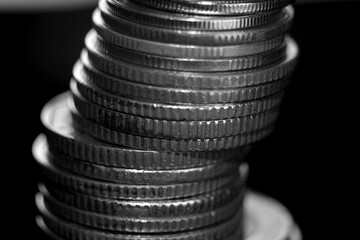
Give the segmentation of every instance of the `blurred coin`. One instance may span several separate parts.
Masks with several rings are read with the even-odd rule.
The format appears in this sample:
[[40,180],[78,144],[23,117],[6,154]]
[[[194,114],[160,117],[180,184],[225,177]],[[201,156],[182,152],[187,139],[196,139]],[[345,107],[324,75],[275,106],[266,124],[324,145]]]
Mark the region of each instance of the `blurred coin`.
[[294,223],[292,217],[286,208],[279,203],[275,200],[257,193],[251,192],[245,195],[245,200],[244,204],[246,224],[245,233],[244,239],[251,240],[285,240],[292,239],[293,229]]

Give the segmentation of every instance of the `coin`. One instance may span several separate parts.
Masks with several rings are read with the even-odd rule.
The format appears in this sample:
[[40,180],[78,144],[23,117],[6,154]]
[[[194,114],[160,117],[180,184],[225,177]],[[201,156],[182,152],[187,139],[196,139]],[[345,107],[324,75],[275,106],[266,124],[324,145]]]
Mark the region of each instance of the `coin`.
[[114,146],[97,140],[82,132],[76,130],[72,124],[71,114],[67,104],[68,93],[64,93],[56,97],[47,103],[42,110],[41,117],[42,123],[45,127],[48,142],[51,148],[71,156],[77,159],[81,159],[85,161],[107,166],[120,167],[134,169],[180,169],[204,166],[235,157],[237,161],[241,162],[246,155],[249,149],[242,150],[238,149],[226,151],[200,152],[188,153],[176,153],[149,151],[145,151]]
[[97,197],[117,199],[140,199],[145,200],[174,199],[195,196],[208,193],[217,189],[228,186],[236,182],[239,176],[232,176],[234,175],[220,177],[213,179],[208,179],[204,181],[177,184],[163,185],[147,185],[127,184],[120,184],[112,183],[85,178],[81,176],[59,168],[50,163],[47,154],[46,156],[45,138],[41,134],[35,141],[33,147],[33,154],[35,159],[42,169],[47,181],[51,184],[55,184],[77,193],[89,195]]
[[113,216],[103,214],[93,213],[75,208],[61,202],[55,199],[48,193],[42,193],[37,195],[37,201],[43,201],[48,210],[54,214],[73,222],[95,228],[104,230],[125,232],[134,233],[157,233],[174,232],[194,230],[204,227],[209,226],[228,219],[235,215],[242,203],[243,196],[240,195],[235,198],[228,204],[208,212],[173,218],[174,217],[164,218],[141,218],[139,217],[133,218]]
[[250,194],[246,194],[244,202],[245,216],[246,221],[245,226],[246,226],[245,231],[244,239],[251,240],[266,240],[270,239],[277,240],[285,240],[292,239],[293,229],[294,223],[292,218],[290,214],[287,209],[274,199],[268,197],[254,192],[250,192]]
[[246,178],[242,172],[240,179],[234,184],[203,195],[180,199],[162,200],[120,200],[96,197],[77,193],[57,186],[48,184],[49,188],[47,188],[42,183],[40,186],[40,192],[48,192],[56,199],[66,204],[82,210],[108,215],[133,218],[140,217],[146,218],[148,217],[155,218],[184,216],[209,211],[222,206],[228,203],[243,191]]
[[278,19],[284,14],[282,10],[269,11],[256,14],[237,16],[228,16],[224,17],[220,16],[196,16],[184,14],[180,14],[159,10],[155,8],[149,8],[144,5],[135,3],[135,2],[127,0],[108,0],[107,2],[108,9],[115,15],[120,18],[124,18],[130,21],[153,26],[178,29],[203,30],[211,31],[226,30],[237,30],[247,28],[253,28],[270,23]]
[[275,125],[269,125],[268,127],[252,132],[243,134],[220,138],[190,139],[171,139],[148,137],[139,136],[125,133],[110,129],[93,122],[80,116],[75,107],[76,106],[70,106],[75,127],[80,130],[88,133],[96,138],[106,142],[126,147],[139,149],[161,151],[189,152],[196,151],[208,151],[229,149],[247,146],[265,137],[271,133]]
[[[84,64],[88,62],[97,69],[117,78],[109,78],[106,82],[98,81],[95,85],[100,86],[104,89],[110,92],[115,92],[111,89],[117,89],[123,79],[138,83],[162,87],[186,89],[205,89],[218,90],[222,89],[246,87],[263,84],[267,84],[282,79],[292,73],[295,66],[298,54],[298,47],[292,39],[288,37],[287,57],[283,62],[276,65],[272,65],[265,68],[243,71],[221,72],[221,74],[208,73],[204,72],[201,73],[193,72],[173,71],[149,68],[128,63],[108,56],[101,53],[95,49],[90,49],[87,51],[83,51],[81,58]],[[76,65],[74,70],[77,70]]]
[[[74,236],[100,236],[104,239],[108,240],[113,239],[127,239],[131,240],[141,238],[149,240],[181,239],[177,237],[183,236],[187,240],[201,239],[220,239],[224,238],[233,240],[238,239],[242,236],[244,240],[267,240],[271,239],[276,240],[301,240],[301,234],[298,227],[294,224],[292,218],[287,210],[277,202],[273,200],[258,194],[249,191],[245,196],[244,205],[244,234],[242,234],[242,226],[240,218],[235,219],[240,215],[238,214],[228,222],[221,223],[217,225],[197,231],[187,232],[172,235],[134,235],[136,236],[118,234],[114,234],[87,228],[58,218],[47,211],[45,206],[38,201],[37,202],[46,224],[44,222],[42,218],[38,217],[37,222],[44,231],[51,234],[51,230],[63,236],[72,236],[69,238],[75,240]],[[216,231],[228,224],[236,224],[236,228],[230,228],[230,231],[224,231],[224,235],[217,235],[218,238],[206,231]],[[229,236],[235,229],[238,231]],[[196,235],[199,233],[200,237]],[[204,238],[208,236],[211,238]]]
[[76,101],[76,95],[79,95],[91,102],[100,106],[116,111],[133,115],[157,119],[181,121],[199,121],[223,119],[223,120],[244,117],[261,113],[278,107],[283,97],[283,92],[260,99],[256,100],[239,103],[211,104],[203,104],[196,105],[194,104],[182,105],[154,103],[127,98],[104,91],[91,84],[84,78],[79,76],[78,81],[70,81],[70,89],[74,96],[74,100]]
[[294,11],[292,7],[287,7],[285,16],[274,22],[266,25],[255,28],[232,31],[233,30],[223,31],[194,31],[186,30],[168,29],[141,24],[118,17],[111,13],[106,4],[106,0],[99,0],[99,7],[102,17],[107,25],[114,30],[131,36],[153,41],[169,43],[174,43],[190,45],[212,46],[225,45],[230,45],[252,43],[267,40],[286,33],[291,25],[294,14]]
[[48,154],[49,161],[56,166],[76,173],[80,175],[109,182],[124,184],[132,184],[134,183],[143,185],[172,184],[199,181],[205,180],[207,179],[220,177],[226,175],[234,175],[238,174],[239,163],[233,162],[231,163],[223,162],[202,167],[182,169],[172,170],[151,170],[119,168],[100,165],[83,161],[75,160],[71,157],[61,154],[56,155],[50,152]]
[[[207,104],[228,103],[248,101],[269,96],[278,93],[286,87],[289,83],[289,76],[285,76],[282,78],[272,82],[260,85],[246,87],[221,89],[213,90],[170,88],[160,87],[136,83],[114,77],[102,72],[98,71],[81,72],[81,66],[77,65],[74,69],[74,79],[82,77],[88,78],[88,81],[102,89],[125,97],[159,103],[170,104]],[[81,76],[80,74],[85,74],[85,76]],[[90,70],[94,69],[88,68]]]
[[278,115],[278,108],[271,109],[262,113],[245,117],[222,120],[202,121],[172,121],[147,118],[136,116],[114,111],[94,104],[88,101],[81,96],[74,93],[73,100],[69,99],[74,105],[81,116],[110,129],[132,134],[136,135],[161,138],[174,139],[186,139],[209,138],[218,138],[243,134],[261,129],[266,127],[275,122]]
[[285,43],[279,47],[271,50],[253,55],[240,56],[229,58],[206,59],[182,58],[174,58],[149,54],[143,53],[122,48],[110,43],[105,42],[93,29],[88,34],[85,40],[85,45],[92,49],[96,49],[104,54],[124,61],[143,66],[155,68],[179,71],[202,72],[213,72],[232,71],[250,69],[264,66],[280,62],[285,58],[286,52],[286,45]]
[[270,10],[282,8],[296,1],[292,0],[265,0],[261,1],[255,0],[220,0],[216,1],[190,0],[133,0],[136,2],[156,8],[163,9],[169,11],[192,14],[201,15],[235,15],[252,14]]
[[38,207],[41,213],[42,217],[38,216],[36,219],[38,225],[47,235],[51,236],[56,240],[60,239],[60,236],[73,240],[78,239],[79,236],[82,239],[88,239],[92,238],[106,240],[115,240],[113,239],[130,240],[140,239],[149,240],[216,240],[225,238],[230,240],[234,240],[237,238],[229,238],[238,227],[240,222],[242,221],[242,209],[239,210],[237,214],[228,221],[222,222],[213,226],[203,228],[199,230],[188,231],[179,233],[165,234],[136,234],[116,233],[116,234],[107,231],[97,230],[80,225],[61,219],[50,213],[42,203],[38,201]]
[[177,44],[162,43],[129,36],[113,30],[104,22],[99,11],[94,11],[93,18],[94,28],[99,35],[107,42],[111,43],[124,48],[130,49],[134,51],[157,55],[181,58],[199,58],[203,59],[228,57],[227,58],[257,54],[271,50],[281,46],[284,41],[284,34],[266,40],[248,44],[242,44],[222,46],[200,46]]

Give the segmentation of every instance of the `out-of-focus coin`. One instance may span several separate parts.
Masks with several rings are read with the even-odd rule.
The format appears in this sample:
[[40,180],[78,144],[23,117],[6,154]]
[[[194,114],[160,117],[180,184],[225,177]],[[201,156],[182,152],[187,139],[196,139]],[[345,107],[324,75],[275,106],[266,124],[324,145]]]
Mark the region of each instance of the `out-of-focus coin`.
[[106,4],[106,0],[102,0],[98,3],[100,8],[102,17],[107,25],[114,30],[134,37],[160,42],[190,45],[213,46],[225,45],[246,44],[267,40],[286,33],[291,25],[294,14],[294,10],[290,6],[286,8],[286,15],[273,23],[255,28],[239,30],[233,31],[234,30],[222,31],[199,31],[181,30],[161,28],[137,23],[118,17],[111,13]]
[[192,90],[197,89],[203,89],[214,90],[239,88],[248,87],[255,85],[266,84],[282,79],[292,73],[295,66],[298,54],[298,47],[292,39],[288,37],[287,58],[283,62],[276,65],[272,65],[262,68],[245,71],[236,71],[216,73],[198,72],[190,72],[176,71],[148,68],[118,60],[105,55],[93,48],[83,52],[81,58],[84,63],[88,62],[97,69],[117,78],[110,78],[104,82],[103,79],[100,79],[94,84],[110,92],[119,92],[118,88],[121,87],[122,79],[141,84],[151,85],[161,87],[176,88]]
[[188,152],[197,151],[208,151],[237,148],[246,146],[264,138],[272,132],[274,125],[270,125],[262,129],[256,131],[243,134],[220,138],[190,139],[171,139],[147,137],[125,133],[110,129],[84,118],[79,114],[74,106],[70,106],[75,127],[103,141],[114,144],[132,148],[148,150],[163,151]]
[[58,187],[52,186],[51,188],[47,188],[43,185],[38,186],[43,191],[50,192],[51,195],[58,200],[66,204],[86,211],[103,214],[115,216],[135,218],[138,217],[145,218],[149,217],[153,218],[185,216],[193,214],[201,213],[218,208],[228,203],[239,195],[245,188],[244,184],[246,179],[243,172],[241,178],[232,186],[220,189],[210,193],[188,198],[169,200],[154,200],[150,201],[138,200],[121,200],[102,198],[80,194]]
[[235,157],[237,161],[241,162],[248,151],[248,149],[241,150],[239,149],[223,151],[188,153],[171,153],[165,152],[145,151],[120,147],[108,144],[97,140],[82,132],[77,131],[73,126],[70,111],[67,105],[68,92],[56,97],[44,106],[41,115],[42,122],[46,129],[46,133],[51,150],[55,149],[76,159],[80,159],[85,161],[107,166],[119,167],[135,169],[180,169],[204,166]]
[[109,91],[121,96],[151,102],[167,104],[207,104],[230,103],[234,103],[252,100],[270,96],[279,92],[285,88],[289,83],[290,77],[286,76],[276,81],[270,82],[265,84],[246,87],[208,90],[172,88],[168,88],[141,84],[117,78],[102,72],[97,71],[93,68],[87,68],[88,71],[81,72],[82,67],[78,65],[74,69],[74,78],[85,78],[92,84],[106,91]]
[[292,239],[291,236],[293,229],[294,223],[292,218],[290,214],[287,209],[275,200],[265,196],[253,192],[249,192],[251,193],[245,195],[244,207],[245,213],[245,232],[244,239],[251,240],[285,240]]
[[88,119],[108,128],[119,131],[136,135],[161,138],[176,139],[218,138],[232,136],[252,132],[266,127],[275,122],[279,112],[278,108],[271,109],[262,113],[245,117],[221,120],[201,121],[172,121],[148,118],[141,117],[127,114],[111,110],[92,103],[86,100],[81,96],[74,93],[74,100],[70,99],[68,101],[73,101],[76,108],[80,115]]
[[286,51],[286,44],[274,49],[254,55],[241,56],[229,58],[206,59],[184,58],[178,58],[147,54],[122,48],[110,43],[105,42],[93,29],[88,34],[85,40],[85,45],[92,49],[96,49],[106,55],[120,59],[120,60],[147,67],[163,69],[179,71],[202,72],[212,72],[233,71],[250,69],[278,63],[285,59]]
[[227,221],[219,223],[213,226],[203,228],[199,230],[188,231],[179,233],[165,234],[138,234],[114,233],[106,231],[98,230],[61,219],[52,214],[48,211],[43,203],[38,202],[38,207],[42,216],[43,217],[38,216],[36,219],[38,226],[48,235],[57,240],[60,240],[60,236],[67,239],[76,240],[80,237],[82,239],[88,239],[92,238],[106,240],[136,240],[140,239],[149,240],[215,240],[219,239],[238,240],[238,238],[229,238],[238,227],[242,219],[242,208],[239,209],[236,215]]
[[139,52],[170,57],[185,58],[199,58],[203,59],[222,58],[227,58],[258,54],[264,52],[280,47],[284,41],[284,33],[268,40],[247,44],[242,44],[222,46],[208,46],[192,45],[174,44],[151,41],[133,37],[113,30],[104,22],[99,11],[94,11],[93,18],[94,28],[97,32],[104,40],[117,46]]
[[268,11],[255,14],[236,16],[197,16],[164,11],[154,8],[150,8],[132,1],[126,0],[108,0],[107,5],[110,11],[119,18],[124,18],[134,22],[160,27],[178,29],[201,30],[211,31],[228,30],[236,30],[248,28],[252,28],[268,24],[280,18],[284,14],[282,10]]
[[46,178],[51,184],[55,184],[75,192],[92,196],[105,198],[134,200],[138,199],[145,200],[155,200],[174,199],[190,197],[208,193],[217,189],[226,187],[236,182],[240,175],[228,175],[212,179],[208,179],[204,181],[166,185],[151,185],[121,184],[112,183],[85,178],[57,167],[50,163],[46,151],[46,144],[45,137],[41,135],[35,141],[33,147],[33,154],[35,159],[41,167]]
[[239,15],[252,14],[282,8],[296,1],[293,0],[218,0],[214,1],[194,0],[133,0],[136,2],[156,8],[175,12],[192,14],[201,15]]
[[[264,98],[252,101],[237,103],[198,105],[193,104],[183,105],[185,104],[177,105],[154,103],[126,98],[104,91],[91,84],[85,79],[79,76],[78,81],[71,81],[70,84],[71,91],[74,95],[74,99],[76,102],[76,95],[79,95],[91,102],[100,106],[116,111],[147,118],[180,121],[199,121],[223,119],[224,120],[228,119],[244,117],[261,113],[269,110],[278,107],[283,97],[283,92]],[[81,62],[77,64],[81,66]]]
[[42,193],[37,195],[37,201],[44,201],[45,205],[49,211],[58,216],[73,222],[95,228],[104,230],[137,233],[157,233],[174,232],[194,230],[221,222],[231,218],[237,212],[243,201],[243,196],[239,195],[224,206],[214,209],[212,211],[185,216],[164,218],[142,218],[138,217],[132,218],[107,215],[89,212],[72,207],[57,200],[48,193]]

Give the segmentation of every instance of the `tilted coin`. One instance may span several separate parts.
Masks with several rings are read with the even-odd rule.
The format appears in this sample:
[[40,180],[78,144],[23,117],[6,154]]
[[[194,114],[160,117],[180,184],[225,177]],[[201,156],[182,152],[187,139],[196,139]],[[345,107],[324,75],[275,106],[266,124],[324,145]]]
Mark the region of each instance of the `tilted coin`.
[[85,45],[91,49],[96,49],[104,54],[124,61],[143,66],[155,68],[179,71],[202,72],[212,72],[233,71],[251,69],[281,62],[285,58],[286,52],[286,45],[285,43],[280,47],[261,53],[254,55],[241,56],[229,58],[206,59],[184,58],[180,58],[170,57],[148,54],[122,48],[110,43],[105,42],[94,30],[91,30],[86,37],[85,41]]
[[134,51],[157,55],[181,58],[200,58],[204,59],[219,58],[227,58],[250,55],[253,55],[272,50],[282,45],[284,41],[284,34],[274,37],[270,39],[253,43],[221,46],[207,46],[175,44],[152,41],[134,37],[112,30],[103,20],[99,11],[94,11],[93,18],[94,28],[103,39],[108,42],[123,48],[130,49]]
[[86,177],[111,182],[123,184],[130,184],[157,185],[182,183],[189,182],[206,180],[207,179],[220,177],[226,175],[234,175],[238,174],[239,163],[231,162],[233,163],[225,163],[223,162],[202,167],[173,170],[151,170],[118,168],[100,165],[78,160],[63,154],[55,154],[48,151],[48,155],[49,161],[56,166]]
[[86,239],[118,240],[136,240],[140,239],[149,240],[216,240],[225,238],[229,240],[238,240],[238,238],[232,237],[237,229],[239,229],[239,223],[242,222],[242,208],[238,210],[237,214],[227,221],[219,223],[213,226],[203,228],[199,230],[188,231],[179,233],[165,234],[143,234],[115,233],[107,231],[97,230],[90,228],[59,218],[48,211],[42,201],[37,201],[37,205],[42,217],[37,217],[36,220],[38,225],[43,231],[54,239],[59,240],[60,236],[71,240]]
[[208,179],[204,181],[177,184],[163,185],[153,185],[119,184],[100,181],[82,177],[78,175],[54,166],[50,162],[46,153],[46,143],[44,135],[40,135],[35,141],[33,147],[33,156],[40,166],[49,184],[54,184],[75,192],[82,194],[105,198],[134,200],[139,199],[146,200],[174,199],[195,196],[208,193],[215,190],[229,186],[236,182],[240,175],[234,176],[224,176],[212,179]]
[[74,124],[79,130],[86,132],[95,137],[103,141],[114,144],[138,149],[162,151],[188,152],[197,151],[208,151],[229,149],[247,146],[267,136],[272,132],[274,125],[270,125],[262,129],[256,131],[243,134],[220,138],[190,139],[170,139],[147,137],[125,133],[110,129],[84,118],[79,114],[74,106],[69,106],[71,110]]
[[[211,104],[196,105],[194,104],[182,105],[154,103],[127,98],[104,91],[90,83],[83,76],[78,76],[77,81],[70,81],[70,88],[73,95],[80,95],[84,98],[93,103],[115,111],[126,113],[132,115],[140,116],[148,118],[179,121],[200,121],[238,118],[258,114],[269,110],[278,107],[282,100],[283,96],[283,92],[260,99],[245,102],[237,103]],[[81,63],[77,63],[83,71],[85,71]]]
[[67,99],[70,93],[64,93],[48,102],[44,107],[41,114],[41,119],[42,123],[45,127],[47,137],[50,148],[71,156],[76,159],[80,159],[85,161],[107,166],[119,167],[137,169],[180,169],[203,166],[236,157],[235,160],[241,162],[246,155],[249,149],[238,149],[223,151],[184,153],[175,153],[135,150],[136,149],[123,148],[105,143],[97,140],[82,132],[76,130],[73,126],[70,111],[67,105]]
[[261,0],[263,1],[255,0],[219,0],[215,1],[193,0],[133,0],[136,2],[152,7],[175,12],[192,14],[201,15],[239,15],[252,14],[282,8],[290,4],[295,2],[295,0]]
[[[245,87],[211,90],[207,90],[172,88],[168,88],[141,84],[117,78],[99,71],[91,71],[94,68],[87,68],[89,71],[85,72],[81,72],[81,66],[78,65],[74,67],[74,72],[73,74],[76,79],[79,76],[87,78],[89,82],[102,89],[116,94],[125,97],[137,99],[152,102],[168,104],[207,104],[228,103],[248,101],[265,97],[278,93],[286,87],[289,83],[289,76],[285,76],[282,78],[272,82],[260,85]],[[85,74],[85,76],[81,76],[80,74]]]
[[164,11],[153,8],[146,7],[145,5],[135,3],[135,2],[127,0],[107,0],[107,5],[112,13],[120,18],[125,18],[131,21],[159,27],[180,29],[199,30],[208,30],[212,31],[225,30],[237,30],[247,28],[253,28],[270,23],[280,18],[284,13],[280,10],[268,11],[256,14],[237,16],[228,16],[224,17],[220,16],[197,16]]
[[298,48],[295,42],[290,38],[288,39],[287,58],[283,62],[276,65],[272,65],[262,68],[245,71],[236,71],[216,73],[206,73],[174,71],[149,68],[125,62],[102,54],[95,49],[90,49],[82,52],[81,58],[84,63],[88,62],[97,69],[115,77],[110,79],[103,83],[101,78],[95,85],[113,93],[115,91],[111,89],[117,89],[123,81],[118,81],[118,78],[141,84],[151,85],[161,87],[188,89],[204,89],[215,90],[233,88],[247,87],[255,85],[266,84],[282,79],[290,74],[293,70],[295,66],[298,54]]
[[115,111],[105,108],[90,102],[74,92],[73,100],[69,98],[69,101],[72,101],[80,115],[110,129],[132,134],[151,137],[174,139],[186,139],[209,138],[218,138],[242,134],[262,129],[275,122],[279,112],[278,108],[274,108],[256,115],[251,115],[246,117],[220,120],[202,121],[171,121],[158,119],[146,118],[134,115],[131,115]]
[[44,201],[45,205],[49,211],[58,216],[74,222],[95,228],[104,230],[125,232],[140,233],[176,232],[193,230],[212,225],[231,218],[237,212],[243,201],[243,195],[239,195],[235,198],[225,205],[207,212],[178,217],[146,218],[134,217],[136,218],[123,217],[94,213],[78,209],[63,203],[55,199],[48,193],[42,193],[37,196],[41,201]]
[[172,200],[145,200],[119,200],[95,197],[76,193],[70,191],[54,185],[48,188],[40,184],[40,188],[42,192],[50,192],[51,195],[58,200],[66,204],[86,211],[109,215],[124,217],[149,217],[154,218],[183,216],[210,211],[228,203],[245,189],[244,182],[246,178],[243,176],[234,185],[226,188],[220,189],[210,193],[194,197]]
[[106,3],[106,0],[100,0],[99,5],[102,17],[107,25],[114,30],[121,33],[135,37],[155,41],[169,43],[175,43],[189,45],[214,46],[224,45],[247,44],[267,40],[286,33],[291,25],[294,14],[294,9],[290,6],[285,9],[286,13],[283,17],[272,23],[255,28],[239,30],[233,31],[234,30],[220,31],[199,31],[181,30],[161,28],[137,23],[121,18],[119,18],[110,12]]

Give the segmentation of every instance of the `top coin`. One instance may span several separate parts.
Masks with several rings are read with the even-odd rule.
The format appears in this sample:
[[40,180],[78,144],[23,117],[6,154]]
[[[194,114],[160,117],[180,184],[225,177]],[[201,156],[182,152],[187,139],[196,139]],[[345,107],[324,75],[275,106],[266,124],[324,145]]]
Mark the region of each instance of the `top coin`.
[[210,31],[229,30],[236,30],[248,28],[253,28],[271,23],[285,15],[287,13],[282,9],[278,9],[257,14],[238,16],[199,16],[163,11],[142,5],[129,0],[107,0],[107,5],[110,11],[115,15],[121,18],[124,18],[138,23],[160,27],[177,29],[204,30]]
[[295,0],[214,0],[210,1],[200,0],[133,0],[133,1],[149,6],[156,8],[174,12],[191,14],[202,15],[242,15],[251,14],[269,11],[285,7],[286,6],[295,2]]

